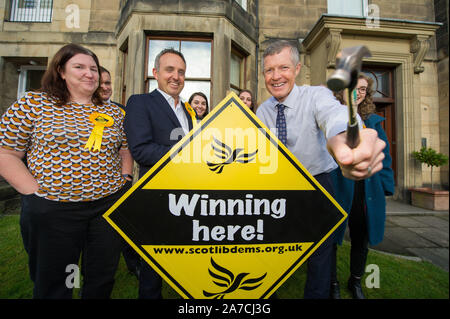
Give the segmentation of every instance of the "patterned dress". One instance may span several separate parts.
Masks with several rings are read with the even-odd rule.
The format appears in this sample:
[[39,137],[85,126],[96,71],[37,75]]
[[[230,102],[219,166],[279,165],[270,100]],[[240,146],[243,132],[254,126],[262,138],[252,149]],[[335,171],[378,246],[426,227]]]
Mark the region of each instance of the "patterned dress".
[[[125,183],[121,173],[121,160],[118,149],[129,149],[123,129],[124,112],[115,104],[107,103],[101,105],[69,103],[62,106],[57,106],[54,100],[45,93],[27,92],[25,96],[11,105],[0,119],[0,147],[25,153],[29,170],[39,184],[39,189],[35,194],[48,200],[68,202],[91,201],[105,197],[118,191]],[[94,128],[94,123],[89,119],[93,112],[110,116],[113,121],[112,126],[104,127],[100,150],[88,149],[84,148]]]

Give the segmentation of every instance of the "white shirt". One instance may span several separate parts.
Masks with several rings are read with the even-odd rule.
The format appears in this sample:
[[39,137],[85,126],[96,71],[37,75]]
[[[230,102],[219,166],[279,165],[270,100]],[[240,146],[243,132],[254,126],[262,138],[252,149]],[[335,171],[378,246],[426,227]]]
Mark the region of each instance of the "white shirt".
[[188,119],[185,112],[184,111],[184,107],[181,103],[181,99],[179,97],[178,102],[175,106],[175,100],[174,98],[158,88],[157,89],[164,97],[168,103],[175,114],[180,123],[185,135],[189,132],[189,124]]
[[[287,141],[286,146],[312,175],[316,175],[329,172],[338,167],[337,164],[327,150],[326,145],[328,139],[346,130],[349,116],[347,107],[340,104],[329,89],[319,86],[295,86],[282,104],[286,106],[284,110],[285,114],[287,131]],[[277,135],[276,128],[277,109],[276,105],[279,103],[273,96],[260,105],[257,110],[256,114],[262,121],[273,133]],[[361,128],[361,118],[357,117]]]

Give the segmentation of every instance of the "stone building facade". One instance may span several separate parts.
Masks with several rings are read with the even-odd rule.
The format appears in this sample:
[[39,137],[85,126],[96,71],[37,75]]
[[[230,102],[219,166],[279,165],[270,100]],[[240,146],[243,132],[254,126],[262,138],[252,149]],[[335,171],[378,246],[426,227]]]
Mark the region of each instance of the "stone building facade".
[[[156,85],[151,73],[155,51],[166,45],[174,46],[182,50],[187,58],[187,84],[183,92],[185,100],[195,90],[207,91],[212,108],[218,104],[229,90],[250,89],[256,94],[258,104],[269,97],[261,72],[261,56],[270,41],[277,39],[287,39],[297,44],[301,54],[302,68],[296,84],[322,85],[334,69],[336,52],[345,47],[364,44],[372,51],[372,57],[364,60],[363,69],[378,82],[376,103],[378,112],[386,117],[385,128],[390,139],[397,184],[395,198],[405,201],[409,200],[408,188],[429,184],[429,168],[423,167],[411,158],[411,152],[425,145],[448,155],[448,0],[358,0],[354,1],[324,0],[72,0],[0,0],[0,114],[24,91],[38,85],[39,77],[54,54],[63,45],[72,42],[81,44],[93,50],[99,57],[100,61],[112,74],[114,91],[113,100],[124,103],[130,95],[151,90]],[[35,22],[17,16],[17,12],[36,11],[38,7],[51,15]],[[448,188],[448,166],[435,170],[434,180],[440,180],[443,188]]]

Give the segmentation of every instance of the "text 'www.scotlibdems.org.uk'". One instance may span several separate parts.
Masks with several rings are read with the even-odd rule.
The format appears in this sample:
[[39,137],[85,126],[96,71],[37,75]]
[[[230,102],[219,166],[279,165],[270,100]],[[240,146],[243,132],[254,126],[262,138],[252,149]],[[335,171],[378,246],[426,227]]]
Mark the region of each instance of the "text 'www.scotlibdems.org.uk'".
[[154,254],[231,254],[242,254],[265,253],[272,253],[283,254],[289,252],[304,252],[303,244],[297,244],[267,245],[243,246],[235,245],[231,246],[219,245],[203,247],[153,247]]

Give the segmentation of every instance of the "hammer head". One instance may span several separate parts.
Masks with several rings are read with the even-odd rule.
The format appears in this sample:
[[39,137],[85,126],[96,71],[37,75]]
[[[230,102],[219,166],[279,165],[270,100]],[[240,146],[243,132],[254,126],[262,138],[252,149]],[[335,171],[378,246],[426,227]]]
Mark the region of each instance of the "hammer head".
[[336,59],[336,70],[330,77],[327,81],[327,85],[329,89],[336,92],[340,91],[348,87],[351,91],[356,86],[357,82],[358,75],[361,69],[362,63],[362,59],[365,57],[371,57],[371,53],[366,46],[356,46],[354,47],[344,48],[338,55]]

